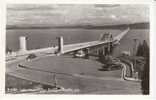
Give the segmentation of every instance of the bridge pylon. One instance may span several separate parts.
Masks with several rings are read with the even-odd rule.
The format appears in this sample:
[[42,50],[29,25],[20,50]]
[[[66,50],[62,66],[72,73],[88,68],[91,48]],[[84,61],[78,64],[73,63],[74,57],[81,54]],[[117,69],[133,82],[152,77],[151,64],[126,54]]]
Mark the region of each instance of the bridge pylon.
[[26,37],[24,36],[20,36],[19,39],[20,47],[19,51],[22,52],[26,52],[27,50],[27,46]]

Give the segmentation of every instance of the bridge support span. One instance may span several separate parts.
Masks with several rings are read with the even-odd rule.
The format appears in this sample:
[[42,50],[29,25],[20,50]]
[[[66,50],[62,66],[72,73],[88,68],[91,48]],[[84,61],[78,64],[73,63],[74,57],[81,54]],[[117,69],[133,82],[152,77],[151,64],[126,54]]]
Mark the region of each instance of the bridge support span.
[[20,52],[23,52],[27,51],[27,47],[26,38],[25,36],[21,36],[19,39],[20,43]]

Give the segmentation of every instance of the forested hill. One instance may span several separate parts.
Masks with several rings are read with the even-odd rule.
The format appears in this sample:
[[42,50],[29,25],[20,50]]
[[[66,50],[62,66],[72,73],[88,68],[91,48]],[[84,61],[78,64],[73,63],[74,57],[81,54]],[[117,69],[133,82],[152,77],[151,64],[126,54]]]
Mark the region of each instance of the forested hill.
[[32,25],[8,25],[7,24],[6,29],[45,29],[60,28],[66,28],[68,29],[73,28],[77,28],[92,29],[124,29],[128,27],[130,27],[132,29],[149,29],[149,22],[145,22],[143,23],[126,24],[114,25],[97,26],[93,25],[76,25],[70,26],[66,25],[62,26],[50,26],[36,25],[30,26]]

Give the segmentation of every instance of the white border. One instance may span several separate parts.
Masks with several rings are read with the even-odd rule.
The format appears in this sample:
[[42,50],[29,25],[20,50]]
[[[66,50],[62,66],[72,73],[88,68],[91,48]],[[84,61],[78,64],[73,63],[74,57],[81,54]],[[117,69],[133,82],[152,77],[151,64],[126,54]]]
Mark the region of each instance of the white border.
[[6,0],[7,3],[36,3],[34,4],[39,3],[43,3],[41,4],[45,3],[49,3],[47,4],[52,3],[67,3],[67,4],[71,3],[69,4],[73,3],[76,4],[74,3],[81,4],[87,4],[102,3],[108,3],[106,4],[115,3],[126,3],[137,4],[135,3],[144,4],[150,3],[154,0],[21,0],[23,1],[19,0]]
[[155,35],[156,30],[155,26],[156,28],[156,18],[155,20],[156,12],[156,0],[152,5],[151,9],[150,10],[150,22],[151,20],[150,26],[151,30],[150,28],[150,48],[151,46],[150,51],[150,62],[151,60],[150,67],[151,65],[150,69],[151,67],[150,72],[150,84],[151,94],[155,99],[156,97],[156,95],[154,97],[154,94],[156,94],[156,86],[155,84],[156,84],[155,76],[156,72],[155,73],[156,69],[155,67],[156,65],[156,60],[155,62],[156,58],[156,52],[155,54],[156,49],[156,45],[155,41],[156,33]]
[[[154,1],[152,0],[74,0],[59,0],[61,1],[55,0],[7,0],[5,1],[0,1],[0,42],[0,83],[0,99],[3,100],[3,99],[8,100],[18,100],[25,99],[23,100],[32,99],[36,99],[40,100],[45,99],[50,99],[48,100],[54,99],[73,100],[73,99],[77,100],[84,99],[88,99],[92,100],[99,99],[118,99],[122,100],[123,99],[130,100],[135,99],[139,100],[156,99],[156,96],[153,95],[156,94],[155,88],[156,90],[156,85],[155,87],[156,82],[154,79],[156,68],[155,69],[156,63],[154,63],[156,58],[156,54],[153,52],[156,51],[156,48],[154,44],[155,38],[156,37],[154,33],[156,30],[154,27],[155,25],[156,27],[156,19],[154,19],[154,16],[156,16],[156,11],[154,14],[154,12],[156,9],[156,3],[154,6]],[[12,3],[21,4],[25,3],[30,4],[34,3],[37,4],[50,4],[54,3],[73,4],[92,4],[96,3],[97,4],[101,3],[110,4],[114,3],[121,4],[149,4],[151,5],[150,14],[150,28],[151,26],[150,35],[150,45],[151,59],[150,75],[151,80],[150,85],[151,93],[149,96],[135,95],[123,95],[125,96],[119,95],[78,95],[22,95],[12,95],[4,94],[5,80],[5,76],[4,78],[5,72],[5,47],[5,35],[6,29],[5,31],[6,19],[6,4],[10,3],[8,4]]]

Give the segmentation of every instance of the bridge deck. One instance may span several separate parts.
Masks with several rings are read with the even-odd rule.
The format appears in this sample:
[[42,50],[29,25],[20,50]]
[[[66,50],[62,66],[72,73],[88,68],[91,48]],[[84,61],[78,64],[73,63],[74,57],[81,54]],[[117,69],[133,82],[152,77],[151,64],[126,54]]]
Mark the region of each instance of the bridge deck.
[[[103,44],[107,44],[108,42],[119,41],[120,41],[125,34],[129,31],[129,28],[127,29],[118,35],[114,37],[115,38],[111,41],[106,41],[108,40],[104,41],[96,41],[88,42],[80,43],[72,44],[64,45],[63,50],[64,53],[69,52],[74,50],[78,50],[83,48],[87,48],[89,47],[98,45]],[[13,55],[6,55],[6,60],[11,59],[18,56],[26,55],[32,53],[39,53],[43,54],[50,53],[55,53],[58,49],[57,45],[56,47],[41,48],[41,49],[30,50],[22,52],[17,52]]]

